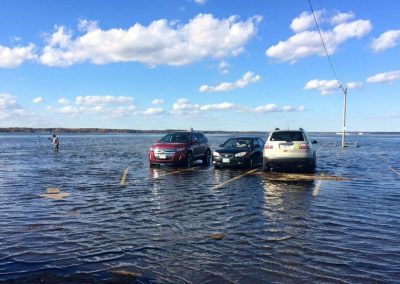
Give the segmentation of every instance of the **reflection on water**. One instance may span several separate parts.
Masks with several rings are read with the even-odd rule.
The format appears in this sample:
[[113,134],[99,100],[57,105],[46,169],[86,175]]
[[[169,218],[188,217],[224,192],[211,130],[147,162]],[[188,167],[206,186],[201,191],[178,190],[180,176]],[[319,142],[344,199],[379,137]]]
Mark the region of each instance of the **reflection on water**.
[[[400,205],[399,176],[389,168],[400,169],[399,137],[365,136],[359,137],[362,147],[351,149],[323,147],[318,149],[318,163],[316,176],[283,175],[235,169],[215,169],[199,164],[190,169],[172,167],[148,168],[147,149],[159,137],[155,135],[61,135],[62,148],[57,153],[35,135],[0,135],[0,280],[30,275],[39,272],[51,272],[63,275],[84,272],[101,279],[109,279],[111,270],[126,270],[134,274],[138,273],[140,282],[171,282],[175,283],[232,282],[246,283],[261,282],[295,283],[302,282],[396,282],[400,272],[400,252],[398,244],[400,237]],[[58,200],[42,198],[48,188],[56,188],[70,194]],[[225,141],[228,136],[209,135],[213,148]],[[320,143],[339,140],[336,136],[317,137]],[[127,167],[126,186],[120,186],[122,176]],[[223,240],[211,239],[211,234],[224,234]],[[319,192],[313,194],[319,183]]]

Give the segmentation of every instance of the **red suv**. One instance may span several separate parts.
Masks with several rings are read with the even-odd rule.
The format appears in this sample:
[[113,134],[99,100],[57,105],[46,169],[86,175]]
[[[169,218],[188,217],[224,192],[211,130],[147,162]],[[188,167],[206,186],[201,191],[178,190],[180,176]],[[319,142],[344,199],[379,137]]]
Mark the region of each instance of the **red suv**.
[[183,165],[190,168],[195,160],[202,160],[204,165],[209,165],[211,160],[211,153],[207,138],[203,134],[195,132],[173,132],[175,133],[168,134],[151,146],[149,150],[149,158],[150,166],[158,165],[162,164]]

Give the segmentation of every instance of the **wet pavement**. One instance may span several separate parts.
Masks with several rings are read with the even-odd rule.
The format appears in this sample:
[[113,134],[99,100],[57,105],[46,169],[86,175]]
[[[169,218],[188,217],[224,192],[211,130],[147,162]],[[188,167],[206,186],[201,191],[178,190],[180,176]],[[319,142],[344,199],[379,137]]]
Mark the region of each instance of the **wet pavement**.
[[[323,147],[328,142],[340,142],[340,136],[312,136],[319,141],[317,168],[315,175],[292,173],[265,173],[258,169],[216,169],[198,164],[189,169],[172,167],[149,168],[146,149],[162,135],[60,135],[60,152],[53,152],[47,137],[34,135],[0,135],[0,280],[29,277],[38,273],[52,273],[65,276],[83,272],[99,280],[112,279],[112,271],[124,271],[132,274],[139,283],[161,282],[186,283],[287,283],[310,282],[337,283],[397,283],[400,275],[400,136],[371,136],[349,137],[360,142],[360,148]],[[227,139],[229,135],[207,135],[213,148]]]

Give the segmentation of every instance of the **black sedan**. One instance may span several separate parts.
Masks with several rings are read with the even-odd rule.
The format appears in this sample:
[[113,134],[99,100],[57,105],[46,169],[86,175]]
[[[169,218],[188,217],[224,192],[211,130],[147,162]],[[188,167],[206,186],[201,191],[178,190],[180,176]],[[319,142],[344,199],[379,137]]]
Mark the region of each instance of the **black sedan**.
[[265,142],[261,139],[257,137],[236,137],[228,139],[225,143],[221,144],[219,149],[213,151],[212,158],[212,162],[215,168],[222,167],[228,167],[239,166],[251,168],[258,165],[262,165],[262,157],[263,147]]

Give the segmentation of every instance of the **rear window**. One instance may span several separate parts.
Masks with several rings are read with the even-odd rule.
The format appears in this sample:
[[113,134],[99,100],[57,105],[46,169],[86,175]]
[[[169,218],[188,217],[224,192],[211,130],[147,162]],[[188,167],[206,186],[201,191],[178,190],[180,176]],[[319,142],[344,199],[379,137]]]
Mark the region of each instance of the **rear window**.
[[282,131],[278,132],[274,132],[271,137],[270,140],[271,141],[284,141],[288,142],[297,141],[304,141],[304,137],[302,132],[300,131]]
[[174,133],[164,136],[160,141],[160,142],[169,143],[184,143],[188,142],[190,137],[190,133]]

